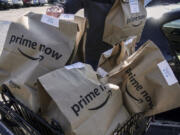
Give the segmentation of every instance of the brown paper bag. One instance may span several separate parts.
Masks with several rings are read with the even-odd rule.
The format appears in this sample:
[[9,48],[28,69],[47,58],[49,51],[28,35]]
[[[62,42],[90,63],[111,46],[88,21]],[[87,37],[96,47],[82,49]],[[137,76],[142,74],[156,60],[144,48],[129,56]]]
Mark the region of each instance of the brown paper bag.
[[134,36],[135,37],[130,37],[126,40],[125,41],[121,41],[120,44],[116,44],[113,48],[103,53],[100,58],[98,65],[98,69],[97,70],[98,74],[99,74],[103,77],[109,72],[116,66],[118,65],[125,60],[131,55],[135,52],[136,41],[136,37]]
[[85,19],[79,17],[75,17],[74,21],[69,21],[62,19],[59,20],[52,17],[48,17],[47,15],[43,15],[31,13],[28,13],[16,21],[9,24],[4,23],[3,28],[9,27],[6,38],[5,43],[1,42],[1,46],[5,45],[4,46],[2,54],[0,58],[0,84],[5,83],[9,88],[14,95],[18,99],[32,110],[37,111],[39,107],[39,104],[36,86],[36,81],[38,77],[43,75],[48,72],[64,66],[68,60],[71,61],[75,55],[76,51],[84,29],[83,26],[85,23]]
[[[86,37],[86,33],[87,23],[85,17],[81,17],[81,15],[79,15],[79,11],[80,12],[79,10],[75,15],[71,15],[74,16],[74,19],[71,20],[71,22],[78,24],[78,30],[76,38],[76,44],[75,44],[76,46],[75,47],[72,55],[70,61],[68,61],[67,65],[72,63],[79,62],[84,62],[85,60],[85,51]],[[67,15],[68,17],[68,14],[64,14]]]
[[159,49],[155,46],[153,42],[148,41],[137,51],[124,62],[110,72],[108,76],[108,81],[115,84],[120,85],[123,92],[124,103],[130,112],[135,113],[142,112],[146,112],[146,115],[152,115],[167,111],[175,108],[180,107],[180,87],[177,80],[174,75],[170,67],[167,62],[162,55]]
[[112,45],[114,45],[118,43],[121,43],[119,42],[126,39],[130,36],[137,36],[137,41],[139,41],[141,36],[142,30],[143,30],[147,14],[144,5],[144,0],[121,0],[116,0],[107,17],[105,23],[105,27],[104,31],[103,40],[104,41]]
[[75,15],[77,19],[77,17],[81,18],[81,21],[78,21],[79,25],[80,31],[84,31],[80,33],[78,32],[79,34],[80,35],[76,37],[80,37],[76,40],[79,41],[78,44],[78,49],[76,50],[76,54],[74,59],[73,59],[71,63],[67,63],[67,65],[73,63],[79,62],[83,62],[84,64],[85,60],[85,49],[86,45],[87,31],[88,23],[85,19],[84,13],[84,9],[79,10]]
[[87,135],[85,134],[92,135],[108,135],[112,134],[119,124],[121,124],[127,120],[129,116],[125,108],[123,107],[121,91],[112,89],[109,87],[99,82],[96,73],[91,66],[80,63],[74,64],[61,69],[56,70],[45,75],[39,78],[40,84],[41,85],[39,89],[41,94],[41,107],[42,115],[48,120],[54,119],[58,121],[67,135]]

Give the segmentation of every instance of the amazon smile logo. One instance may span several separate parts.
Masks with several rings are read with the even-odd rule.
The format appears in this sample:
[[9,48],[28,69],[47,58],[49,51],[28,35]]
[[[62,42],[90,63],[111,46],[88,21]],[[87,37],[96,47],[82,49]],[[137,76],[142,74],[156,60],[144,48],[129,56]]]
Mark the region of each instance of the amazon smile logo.
[[[51,48],[46,45],[42,44],[38,44],[37,42],[31,40],[24,37],[24,35],[19,36],[15,35],[11,35],[9,39],[9,45],[12,46],[18,46],[17,49],[20,53],[22,55],[27,58],[31,60],[36,60],[41,61],[45,59],[45,56],[50,56],[52,58],[55,60],[59,60],[63,55],[56,50]],[[20,49],[21,48],[23,47],[23,50],[26,50],[26,52],[34,50],[36,51],[40,51],[37,53],[40,53],[44,55],[44,56],[40,55],[38,56],[40,57],[35,58],[29,55]]]
[[127,24],[132,23],[133,28],[134,27],[138,27],[142,25],[143,23],[143,21],[146,17],[146,15],[141,15],[139,16],[131,17],[127,19]]
[[105,92],[107,92],[107,96],[103,102],[93,107],[87,108],[90,112],[91,111],[97,110],[103,107],[107,104],[109,100],[112,95],[112,91],[110,90],[106,90],[108,89],[104,86],[101,85],[97,88],[96,88],[90,92],[86,95],[84,96],[80,95],[80,100],[78,100],[78,102],[71,106],[71,108],[75,115],[78,117],[81,110],[83,109],[93,101]]
[[135,97],[128,91],[127,86],[126,84],[126,88],[125,91],[129,97],[130,97],[134,100],[139,103],[143,103],[143,100],[139,98],[139,99]]
[[[125,72],[128,76],[128,81],[126,85],[125,90],[126,94],[135,101],[141,104],[142,103],[146,103],[150,106],[148,107],[151,108],[153,107],[152,97],[149,94],[148,92],[144,87],[136,78],[136,74],[133,73],[131,68],[127,69]],[[137,98],[133,95],[138,95],[140,97],[142,98]],[[132,86],[131,89],[128,90],[128,86]]]
[[18,51],[24,56],[29,59],[33,60],[37,60],[42,61],[44,58],[45,57],[41,55],[37,58],[35,58],[33,57],[28,55],[22,51],[21,52],[20,48],[18,48]]
[[140,22],[136,24],[132,24],[133,27],[140,27],[138,26],[142,25],[143,22],[141,20]]

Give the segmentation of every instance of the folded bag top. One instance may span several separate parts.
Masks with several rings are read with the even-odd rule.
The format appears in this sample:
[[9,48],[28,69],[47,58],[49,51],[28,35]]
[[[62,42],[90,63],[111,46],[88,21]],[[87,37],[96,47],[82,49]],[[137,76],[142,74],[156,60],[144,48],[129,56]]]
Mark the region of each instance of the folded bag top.
[[130,37],[126,40],[120,42],[120,44],[116,44],[112,49],[108,50],[101,55],[98,65],[98,69],[97,70],[98,74],[99,74],[104,77],[104,76],[114,68],[124,61],[135,52],[136,40],[137,39],[136,36],[132,36],[134,37]]

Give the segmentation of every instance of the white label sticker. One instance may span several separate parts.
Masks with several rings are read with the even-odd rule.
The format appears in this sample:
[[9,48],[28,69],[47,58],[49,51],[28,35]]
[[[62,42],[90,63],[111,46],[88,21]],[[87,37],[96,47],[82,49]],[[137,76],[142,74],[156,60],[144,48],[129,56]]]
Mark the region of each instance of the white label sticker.
[[164,61],[158,64],[158,66],[165,79],[169,86],[170,86],[178,82],[178,81],[175,76],[171,68],[166,60],[164,60]]
[[107,51],[103,53],[103,54],[105,58],[109,58],[111,56],[113,49],[111,49]]
[[64,67],[68,70],[76,68],[77,69],[84,68],[85,66],[83,63],[79,62],[78,61],[77,63],[70,65]]
[[103,69],[99,67],[97,70],[97,72],[101,77],[105,77],[108,73]]
[[64,20],[68,20],[70,21],[74,20],[75,16],[72,14],[61,14],[59,18],[59,19]]
[[45,23],[49,25],[56,26],[54,27],[59,27],[59,19],[51,16],[45,15],[43,15],[41,19],[41,22]]
[[140,12],[139,9],[139,4],[138,0],[129,0],[130,7],[131,13],[139,13]]
[[146,6],[153,0],[145,0],[144,2],[144,6]]

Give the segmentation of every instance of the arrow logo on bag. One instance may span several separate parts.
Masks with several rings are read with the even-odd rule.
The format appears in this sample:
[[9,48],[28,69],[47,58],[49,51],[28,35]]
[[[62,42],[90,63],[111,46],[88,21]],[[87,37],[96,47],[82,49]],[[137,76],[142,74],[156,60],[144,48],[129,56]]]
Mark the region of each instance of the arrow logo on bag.
[[88,109],[88,110],[92,111],[97,110],[101,108],[106,105],[109,99],[112,95],[112,91],[110,90],[106,93],[108,93],[108,95],[104,102],[101,104],[99,106]]
[[142,99],[138,99],[135,97],[128,91],[127,86],[126,84],[126,88],[125,91],[127,94],[129,96],[133,99],[139,103],[143,103],[143,100]]
[[44,58],[44,56],[40,55],[39,58],[35,58],[26,54],[22,51],[21,52],[20,48],[18,48],[18,51],[24,56],[29,59],[33,60],[37,60],[42,61]]
[[136,24],[132,24],[133,27],[137,27],[141,25],[142,23],[142,21],[139,22],[141,23]]
[[143,24],[144,21],[146,17],[146,14],[142,14],[144,15],[132,16],[128,18],[127,19],[127,24],[132,23],[133,28],[134,27],[137,27]]

